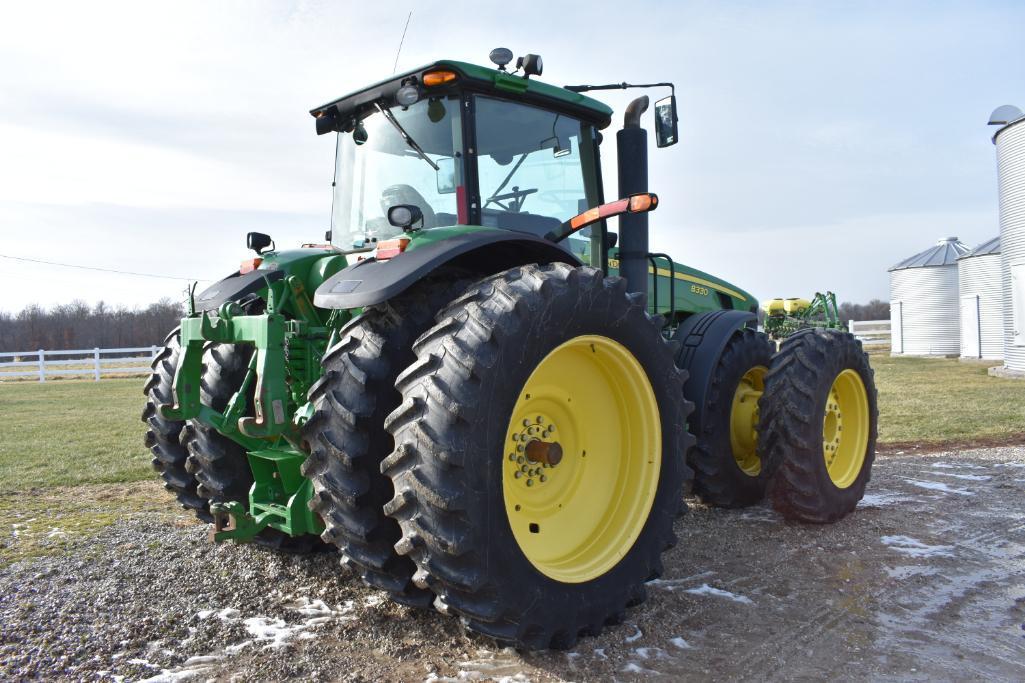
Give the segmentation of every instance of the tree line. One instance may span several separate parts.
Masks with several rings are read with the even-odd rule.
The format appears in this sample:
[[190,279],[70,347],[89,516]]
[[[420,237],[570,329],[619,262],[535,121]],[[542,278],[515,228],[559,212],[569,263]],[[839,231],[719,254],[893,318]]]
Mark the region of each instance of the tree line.
[[[37,305],[31,305],[16,314],[0,311],[0,352],[47,350],[141,347],[161,344],[168,332],[177,326],[184,313],[183,304],[163,299],[144,308],[129,309],[123,306],[111,307],[102,301],[91,307],[81,300],[47,309]],[[876,299],[866,304],[842,303],[839,308],[841,320],[889,320],[889,303]]]
[[843,302],[839,307],[840,319],[845,323],[851,320],[859,321],[872,320],[890,320],[890,306],[889,302],[874,299],[866,304],[857,304],[849,302]]
[[102,301],[92,306],[82,301],[45,308],[38,305],[30,305],[18,313],[0,312],[0,352],[34,351],[38,349],[50,350],[141,347],[161,344],[167,333],[177,326],[184,314],[184,305],[167,299],[161,300],[144,308],[129,309],[123,306],[112,307]]

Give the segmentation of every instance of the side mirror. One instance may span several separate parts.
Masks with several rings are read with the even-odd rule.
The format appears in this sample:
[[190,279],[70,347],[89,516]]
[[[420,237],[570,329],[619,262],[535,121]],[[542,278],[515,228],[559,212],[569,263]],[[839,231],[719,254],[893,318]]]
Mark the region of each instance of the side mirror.
[[271,237],[266,234],[258,232],[249,232],[247,235],[247,247],[260,255],[267,247],[272,247],[274,243]]
[[450,157],[436,159],[436,164],[438,167],[436,174],[437,193],[441,194],[448,194],[456,192],[456,170],[454,158]]
[[423,220],[422,210],[417,205],[397,205],[389,208],[387,215],[389,223],[393,226],[408,230],[414,224]]
[[662,148],[678,143],[678,121],[676,107],[675,95],[671,95],[656,102],[654,110],[657,148]]

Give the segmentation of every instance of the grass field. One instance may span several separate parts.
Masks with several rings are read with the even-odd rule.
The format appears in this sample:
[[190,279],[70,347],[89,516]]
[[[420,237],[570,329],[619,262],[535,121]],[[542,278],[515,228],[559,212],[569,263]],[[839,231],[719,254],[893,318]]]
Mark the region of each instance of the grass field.
[[[93,381],[31,382],[0,383],[0,529],[12,528],[13,539],[0,530],[0,564],[59,544],[65,533],[81,534],[114,522],[118,514],[173,504],[158,488],[147,451],[142,444],[144,426],[139,417],[144,403],[141,378]],[[892,358],[886,355],[872,356],[879,393],[880,419],[880,444],[915,444],[966,443],[1025,435],[1025,381],[988,377],[984,363],[963,363],[953,359]],[[123,484],[147,482],[133,486],[130,494]]]
[[[151,478],[150,456],[142,445],[143,424],[139,418],[144,401],[139,378],[111,380],[0,384],[0,493],[42,487],[138,481]],[[905,442],[937,443],[1025,434],[1025,381],[988,377],[984,363],[965,363],[950,359],[893,358],[883,355],[872,356],[879,393],[880,417],[880,443]]]

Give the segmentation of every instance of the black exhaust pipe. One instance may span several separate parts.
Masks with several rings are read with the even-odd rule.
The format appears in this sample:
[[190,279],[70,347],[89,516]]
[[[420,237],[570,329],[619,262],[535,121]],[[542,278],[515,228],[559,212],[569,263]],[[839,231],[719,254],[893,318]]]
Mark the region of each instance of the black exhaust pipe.
[[[634,100],[628,105],[624,117],[624,128],[617,132],[619,198],[648,191],[647,131],[640,126],[640,117],[649,107],[649,98],[644,96]],[[648,267],[649,239],[648,212],[630,214],[624,214],[619,217],[619,274],[626,279],[628,291],[648,294]]]

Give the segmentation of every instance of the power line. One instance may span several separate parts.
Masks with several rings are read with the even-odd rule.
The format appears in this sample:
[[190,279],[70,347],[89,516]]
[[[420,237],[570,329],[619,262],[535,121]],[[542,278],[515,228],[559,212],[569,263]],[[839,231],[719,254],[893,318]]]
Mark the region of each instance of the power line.
[[125,271],[115,269],[64,263],[0,254],[0,258],[10,259],[11,260],[31,263],[96,271],[132,276],[187,281],[212,282],[211,280],[156,274]]

